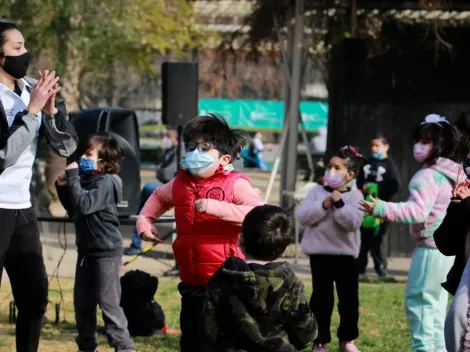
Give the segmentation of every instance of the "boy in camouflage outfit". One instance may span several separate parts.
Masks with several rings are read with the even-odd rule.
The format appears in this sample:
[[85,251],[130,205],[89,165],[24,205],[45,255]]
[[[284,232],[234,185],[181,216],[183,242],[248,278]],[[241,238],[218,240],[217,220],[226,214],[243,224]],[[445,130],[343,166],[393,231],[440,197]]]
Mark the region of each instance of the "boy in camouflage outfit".
[[204,351],[224,351],[231,352],[254,351],[258,352],[265,351],[289,352],[303,349],[312,344],[317,335],[317,325],[305,294],[303,283],[297,278],[287,262],[272,262],[281,256],[291,241],[292,225],[287,215],[281,208],[270,205],[263,205],[255,208],[247,215],[243,223],[240,245],[246,257],[246,261],[236,257],[230,257],[223,264],[222,268],[213,275],[207,287],[207,294],[202,315],[202,329],[204,344]]

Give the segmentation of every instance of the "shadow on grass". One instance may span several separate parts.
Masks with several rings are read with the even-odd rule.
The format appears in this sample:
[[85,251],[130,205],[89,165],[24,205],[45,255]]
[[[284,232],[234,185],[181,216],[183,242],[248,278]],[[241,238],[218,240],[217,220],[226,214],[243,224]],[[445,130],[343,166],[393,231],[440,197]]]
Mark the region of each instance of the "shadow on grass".
[[377,284],[392,284],[401,283],[405,283],[408,281],[405,279],[397,279],[393,277],[378,278],[368,277],[361,277],[359,280],[360,283]]

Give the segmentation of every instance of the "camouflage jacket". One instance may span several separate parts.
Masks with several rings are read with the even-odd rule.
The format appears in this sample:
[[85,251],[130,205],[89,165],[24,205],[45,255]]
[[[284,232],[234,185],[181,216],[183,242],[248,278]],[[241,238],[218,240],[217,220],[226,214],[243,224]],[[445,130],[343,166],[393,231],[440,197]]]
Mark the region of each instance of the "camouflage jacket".
[[309,307],[303,284],[296,276],[287,263],[249,264],[239,258],[231,257],[224,262],[222,268],[214,274],[207,286],[207,296],[202,314],[202,324],[204,345],[202,350],[207,351],[245,352],[252,351],[260,352],[267,351],[289,352],[303,349],[311,345],[317,334],[317,327],[315,319]]

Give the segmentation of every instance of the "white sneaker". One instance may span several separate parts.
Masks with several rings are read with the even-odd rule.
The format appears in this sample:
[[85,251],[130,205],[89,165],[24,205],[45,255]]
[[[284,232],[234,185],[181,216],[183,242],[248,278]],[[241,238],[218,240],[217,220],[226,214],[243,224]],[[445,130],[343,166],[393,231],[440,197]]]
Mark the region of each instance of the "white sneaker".
[[361,352],[355,344],[354,341],[347,341],[345,342],[341,342],[340,345],[339,352]]

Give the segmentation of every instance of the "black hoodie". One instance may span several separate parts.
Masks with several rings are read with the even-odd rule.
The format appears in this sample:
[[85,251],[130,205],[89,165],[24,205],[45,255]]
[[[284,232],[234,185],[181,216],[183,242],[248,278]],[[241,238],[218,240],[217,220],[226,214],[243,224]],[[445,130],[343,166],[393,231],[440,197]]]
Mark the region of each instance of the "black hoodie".
[[378,198],[385,201],[390,201],[392,198],[398,191],[400,187],[400,175],[396,164],[392,159],[388,158],[381,160],[370,158],[365,164],[362,171],[358,176],[356,182],[358,189],[362,190],[364,184],[371,183],[376,183],[378,186]]
[[231,352],[251,351],[256,352],[291,352],[303,349],[312,344],[317,334],[317,327],[315,319],[309,307],[303,284],[295,275],[287,263],[283,262],[269,263],[264,265],[253,263],[249,264],[237,257],[230,257],[223,264],[222,268],[214,274],[207,286],[207,296],[202,314],[202,322],[204,351]]
[[121,200],[122,196],[122,181],[117,175],[105,174],[98,174],[89,176],[79,177],[78,169],[66,170],[67,180],[67,186],[57,186],[58,194],[61,202],[68,213],[74,220],[76,231],[76,243],[79,255],[106,256],[122,255],[122,237],[119,228],[119,223],[117,205]]
[[466,198],[458,203],[450,203],[445,218],[439,227],[434,233],[434,238],[436,246],[441,253],[447,256],[455,256],[455,261],[447,276],[447,281],[441,285],[451,294],[455,295],[457,290],[467,262],[465,252],[466,238],[470,228],[469,213],[470,215],[470,198]]

